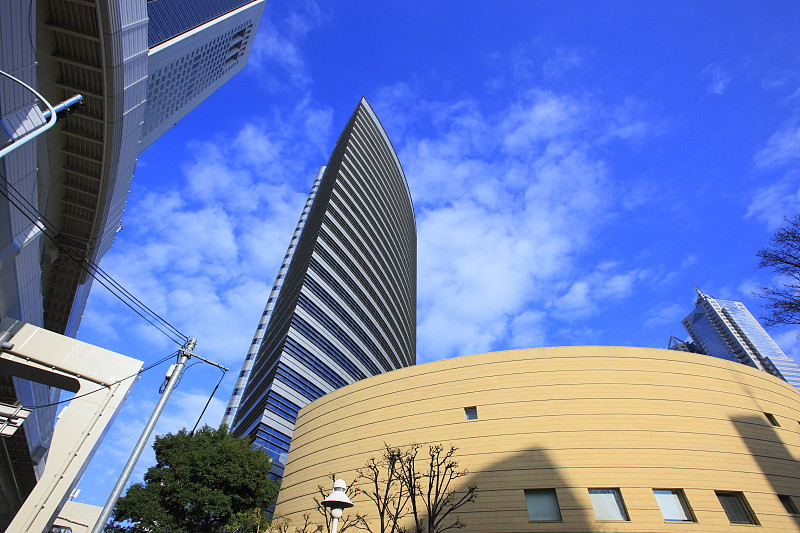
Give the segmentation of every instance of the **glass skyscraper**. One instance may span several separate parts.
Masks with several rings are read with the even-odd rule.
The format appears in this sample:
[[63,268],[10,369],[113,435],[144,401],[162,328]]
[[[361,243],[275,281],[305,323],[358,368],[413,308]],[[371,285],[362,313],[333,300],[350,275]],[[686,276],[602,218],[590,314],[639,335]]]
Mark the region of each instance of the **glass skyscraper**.
[[704,354],[744,364],[767,372],[788,382],[796,388],[800,389],[800,366],[787,356],[783,352],[753,316],[741,302],[718,300],[706,295],[698,289],[698,294],[695,308],[682,322],[689,335]]
[[144,113],[140,151],[145,149],[216,90],[244,68],[255,39],[255,34],[265,6],[265,0],[152,0],[147,2],[147,39],[149,48],[147,58],[147,100]]
[[402,167],[388,137],[366,99],[362,98],[337,141],[328,163],[317,175],[246,357],[223,420],[236,436],[250,436],[255,444],[264,448],[273,458],[273,475],[281,477],[298,411],[313,400],[346,384],[415,363],[416,280],[416,228],[412,202]]

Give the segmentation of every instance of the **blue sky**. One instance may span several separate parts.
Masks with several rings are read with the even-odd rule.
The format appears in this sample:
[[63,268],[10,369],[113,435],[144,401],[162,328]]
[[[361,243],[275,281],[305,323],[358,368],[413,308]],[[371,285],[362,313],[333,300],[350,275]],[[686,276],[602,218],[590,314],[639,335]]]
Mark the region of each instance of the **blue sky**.
[[[559,345],[622,345],[666,347],[670,334],[686,337],[680,321],[693,308],[693,283],[716,298],[743,300],[757,316],[762,308],[750,292],[773,279],[769,272],[757,270],[755,253],[800,203],[800,5],[792,2],[454,2],[290,2],[269,1],[247,68],[154,144],[140,157],[120,233],[101,266],[185,333],[198,339],[197,353],[232,367],[203,421],[217,426],[310,187],[362,94],[368,98],[392,140],[403,165],[415,205],[418,235],[418,362],[501,349]],[[156,400],[163,369],[145,373],[83,478],[79,500],[102,505]],[[175,346],[98,286],[94,287],[78,338],[151,363],[172,352]],[[160,434],[194,425],[220,371],[198,364],[187,371],[156,430]],[[790,357],[800,358],[799,327],[771,332]],[[154,460],[148,449],[134,474],[137,479]]]

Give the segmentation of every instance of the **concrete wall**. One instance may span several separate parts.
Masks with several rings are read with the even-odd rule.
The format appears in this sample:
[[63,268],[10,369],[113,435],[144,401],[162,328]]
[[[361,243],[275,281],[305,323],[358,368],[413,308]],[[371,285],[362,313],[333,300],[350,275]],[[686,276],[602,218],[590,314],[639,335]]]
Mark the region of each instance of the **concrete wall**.
[[[458,513],[468,531],[506,532],[543,531],[728,531],[754,526],[730,525],[714,491],[742,491],[761,525],[769,531],[800,531],[800,517],[788,514],[776,495],[790,495],[800,507],[800,396],[790,385],[758,370],[707,356],[666,350],[618,347],[566,347],[509,351],[450,359],[406,368],[355,383],[323,397],[300,411],[275,515],[291,516],[297,524],[305,511],[318,521],[313,499],[317,485],[330,486],[330,472],[350,482],[369,457],[379,457],[384,442],[396,446],[412,443],[451,443],[459,448],[458,459],[471,473],[464,481],[478,484],[478,499]],[[620,488],[630,518],[628,522],[597,522],[590,501],[588,488]],[[530,522],[526,511],[524,489],[555,488],[563,522]],[[683,489],[697,523],[666,523],[653,496],[653,489]],[[375,516],[375,510],[358,496],[354,510]],[[465,421],[464,407],[477,406],[478,420]],[[772,413],[781,427],[771,426],[764,413]]]

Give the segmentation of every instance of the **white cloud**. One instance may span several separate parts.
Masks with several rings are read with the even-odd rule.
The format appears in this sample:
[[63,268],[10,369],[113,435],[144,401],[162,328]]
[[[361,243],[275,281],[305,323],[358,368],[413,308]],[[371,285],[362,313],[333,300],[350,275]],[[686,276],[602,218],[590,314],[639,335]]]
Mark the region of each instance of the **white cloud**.
[[800,176],[789,172],[784,178],[772,184],[757,190],[748,207],[744,218],[753,218],[765,224],[770,231],[775,230],[783,223],[784,217],[791,217],[800,210]]
[[689,313],[691,307],[685,304],[676,304],[660,305],[647,313],[647,319],[644,323],[644,327],[670,326],[677,329],[673,334],[680,338],[685,337],[685,331],[680,321]]
[[[575,282],[575,256],[591,244],[591,236],[599,230],[620,195],[613,189],[606,164],[591,146],[607,134],[610,117],[599,105],[546,91],[530,91],[497,113],[488,114],[468,100],[445,104],[419,99],[410,85],[396,85],[383,90],[373,104],[398,149],[417,209],[418,247],[418,361],[490,350],[502,342],[516,346],[546,342],[545,311],[557,301],[562,316],[594,307],[604,298],[614,300],[628,296],[641,273],[610,270],[588,280]],[[426,131],[434,132],[423,137],[395,135],[395,131]],[[632,113],[631,120],[642,120]]]
[[555,303],[556,311],[559,315],[571,318],[577,318],[582,317],[590,313],[594,310],[594,303],[590,295],[590,286],[584,279],[573,283],[568,291],[563,295],[557,299]]
[[[87,309],[82,319],[85,322],[92,324],[92,328],[99,334],[106,338],[117,339],[118,335],[113,316],[106,315],[98,312],[93,309]],[[103,289],[96,285],[94,287],[95,294]]]
[[[299,103],[287,116],[276,115],[268,129],[259,120],[245,124],[228,144],[214,140],[193,141],[188,145],[190,157],[181,167],[183,175],[161,188],[150,189],[141,196],[131,195],[117,243],[103,260],[103,268],[136,295],[146,295],[145,303],[188,335],[197,337],[199,353],[219,362],[239,363],[248,346],[318,167],[309,163],[315,161],[320,167],[326,160],[318,143],[307,142],[310,127],[320,144],[323,135],[330,135],[330,109]],[[120,306],[108,293],[98,288],[93,293],[89,312],[106,319],[98,322],[85,321],[81,333],[99,335],[108,330],[110,319],[117,329],[131,329],[159,349],[166,349],[170,344],[160,333]],[[297,118],[316,117],[311,122]]]
[[609,124],[607,134],[608,138],[612,139],[616,138],[626,141],[641,141],[655,133],[659,133],[663,126],[658,124],[655,130],[652,124],[640,118],[646,113],[646,104],[632,98],[628,98],[609,113]]
[[709,63],[701,72],[699,76],[701,79],[708,80],[707,93],[712,94],[720,95],[725,92],[732,78],[723,68],[719,63]]
[[769,91],[773,90],[780,89],[790,84],[794,84],[798,77],[798,72],[793,70],[786,70],[778,73],[773,73],[761,79],[761,87],[765,90]]
[[542,346],[546,345],[546,329],[545,320],[546,314],[541,311],[536,311],[528,310],[513,317],[510,322],[510,336],[508,344],[510,348],[525,348]]
[[634,284],[639,277],[639,271],[631,271],[624,274],[617,274],[604,281],[599,294],[601,298],[621,299],[627,297],[632,293]]
[[565,293],[555,298],[552,304],[552,311],[556,316],[568,320],[574,320],[594,314],[607,303],[621,300],[631,295],[637,282],[651,277],[647,271],[635,269],[622,273],[614,273],[618,265],[611,263],[599,264],[593,273],[573,282]]
[[621,126],[615,126],[610,129],[609,134],[614,137],[618,137],[625,140],[637,140],[645,137],[649,130],[648,124],[642,121],[632,123]]
[[530,149],[532,144],[540,141],[562,137],[580,124],[578,113],[589,111],[571,99],[557,96],[549,93],[535,92],[523,100],[511,106],[508,111],[501,127],[504,133],[503,140],[505,148],[511,152]]
[[550,79],[558,79],[562,77],[567,73],[580,68],[584,65],[586,61],[584,56],[585,51],[582,53],[575,49],[571,49],[562,47],[559,47],[551,52],[551,57],[542,64],[542,71],[545,76]]
[[789,125],[784,127],[772,135],[768,141],[766,147],[756,154],[755,159],[758,166],[765,168],[773,168],[782,166],[791,161],[800,158],[800,127],[793,125]]
[[792,327],[786,327],[779,330],[770,332],[770,334],[773,339],[784,352],[787,356],[791,358],[796,362],[800,361],[800,328]]
[[295,10],[288,15],[286,20],[274,21],[270,18],[272,10],[266,9],[262,18],[248,62],[248,71],[260,78],[263,83],[274,90],[285,86],[287,81],[294,87],[304,87],[312,83],[308,67],[302,55],[299,43],[309,32],[321,25],[325,17],[318,4],[313,1],[297,2]]
[[779,227],[785,217],[793,217],[800,209],[800,172],[797,165],[800,158],[800,110],[794,95],[785,99],[784,103],[789,108],[788,117],[783,123],[767,140],[764,146],[754,154],[755,165],[761,177],[772,178],[762,180],[768,184],[755,190],[745,218],[754,218],[763,223],[772,231]]
[[749,298],[753,296],[753,294],[759,291],[763,284],[762,282],[756,279],[746,279],[740,283],[738,289],[742,295],[743,298]]
[[[174,396],[170,399],[173,409],[159,420],[156,433],[160,435],[168,433],[175,433],[184,428],[191,431],[195,424],[200,428],[206,425],[218,427],[223,416],[227,403],[227,399],[216,395],[210,401],[204,413],[202,413],[211,392],[211,388],[207,389],[176,390]],[[191,368],[186,372],[192,372]]]

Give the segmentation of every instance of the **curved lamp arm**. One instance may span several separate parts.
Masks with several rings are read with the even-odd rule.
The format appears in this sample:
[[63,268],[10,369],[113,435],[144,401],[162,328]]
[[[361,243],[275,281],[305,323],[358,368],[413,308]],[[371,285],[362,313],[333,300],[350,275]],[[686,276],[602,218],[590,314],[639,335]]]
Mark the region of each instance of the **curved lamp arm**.
[[20,142],[15,142],[0,151],[0,159],[12,151],[16,149],[52,127],[57,120],[57,113],[50,103],[34,89],[22,81],[5,72],[0,69],[0,75],[4,76],[21,85],[33,93],[39,100],[45,104],[50,112],[50,115],[46,124],[34,130],[23,138]]

